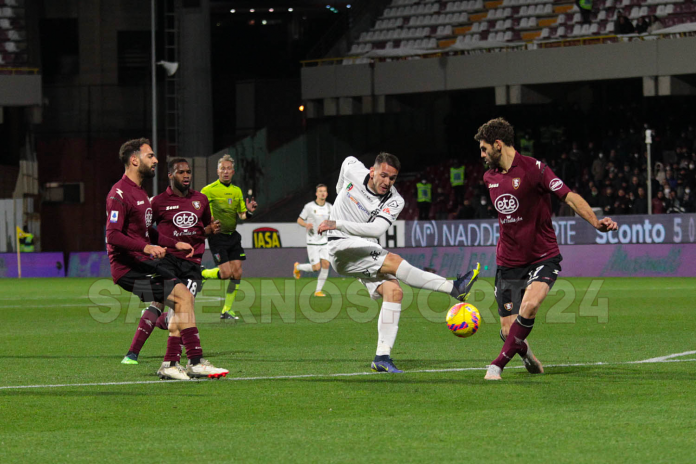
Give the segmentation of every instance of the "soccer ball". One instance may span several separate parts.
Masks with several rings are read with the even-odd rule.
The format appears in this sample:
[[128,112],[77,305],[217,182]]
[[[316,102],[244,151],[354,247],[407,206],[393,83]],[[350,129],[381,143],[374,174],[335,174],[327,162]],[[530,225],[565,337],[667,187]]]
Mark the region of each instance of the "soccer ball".
[[464,338],[469,337],[476,333],[479,327],[480,314],[477,308],[470,304],[466,303],[458,303],[449,310],[446,317],[447,326],[454,335]]

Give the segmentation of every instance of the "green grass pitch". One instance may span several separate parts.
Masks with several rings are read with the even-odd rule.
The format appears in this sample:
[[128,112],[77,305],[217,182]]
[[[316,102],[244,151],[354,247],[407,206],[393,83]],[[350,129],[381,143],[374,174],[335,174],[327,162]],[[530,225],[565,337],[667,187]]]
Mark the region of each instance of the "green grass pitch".
[[662,278],[562,279],[542,307],[529,341],[546,368],[545,375],[528,375],[517,358],[503,373],[503,382],[484,382],[485,366],[498,355],[501,344],[490,279],[481,279],[475,299],[484,320],[477,335],[461,340],[448,333],[443,316],[454,301],[442,295],[406,291],[410,304],[403,312],[393,357],[405,375],[370,374],[369,367],[376,345],[376,303],[371,303],[353,279],[330,279],[327,289],[332,298],[313,298],[314,280],[246,280],[237,306],[247,322],[238,324],[219,322],[221,283],[209,280],[197,303],[204,354],[216,365],[230,369],[228,378],[215,381],[164,382],[154,375],[164,353],[167,333],[156,329],[141,353],[140,366],[120,365],[134,332],[143,305],[110,292],[115,288],[107,279],[0,279],[0,359],[0,462],[320,462],[590,462],[693,462],[696,451],[696,364],[695,323],[696,279]]

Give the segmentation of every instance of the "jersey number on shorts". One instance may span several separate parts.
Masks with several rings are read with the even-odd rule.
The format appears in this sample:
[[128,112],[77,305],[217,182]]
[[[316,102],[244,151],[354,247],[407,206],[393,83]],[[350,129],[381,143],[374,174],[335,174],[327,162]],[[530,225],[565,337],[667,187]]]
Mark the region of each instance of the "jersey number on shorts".
[[194,297],[196,296],[197,288],[197,282],[190,279],[187,279],[187,285],[186,285],[189,290]]

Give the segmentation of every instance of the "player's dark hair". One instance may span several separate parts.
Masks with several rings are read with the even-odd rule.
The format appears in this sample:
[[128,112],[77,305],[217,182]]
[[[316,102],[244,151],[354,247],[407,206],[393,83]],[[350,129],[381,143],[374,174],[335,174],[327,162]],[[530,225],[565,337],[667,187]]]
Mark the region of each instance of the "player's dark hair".
[[181,157],[175,157],[177,158],[173,158],[168,161],[168,173],[173,173],[175,169],[176,164],[181,163],[187,163],[188,165],[188,161],[185,158]]
[[321,183],[317,185],[315,191],[322,187],[326,188],[328,187],[324,184],[321,184]]
[[397,171],[401,171],[401,164],[399,160],[395,155],[386,152],[382,152],[377,155],[375,162],[375,166],[378,166],[384,163],[395,168]]
[[474,137],[476,141],[482,141],[492,145],[496,140],[500,140],[507,146],[512,147],[514,144],[514,130],[512,125],[503,118],[498,118],[490,120],[479,128],[477,133]]
[[150,140],[146,138],[140,138],[127,141],[121,147],[119,151],[119,158],[124,165],[127,166],[129,162],[131,156],[139,152],[142,145],[151,145]]

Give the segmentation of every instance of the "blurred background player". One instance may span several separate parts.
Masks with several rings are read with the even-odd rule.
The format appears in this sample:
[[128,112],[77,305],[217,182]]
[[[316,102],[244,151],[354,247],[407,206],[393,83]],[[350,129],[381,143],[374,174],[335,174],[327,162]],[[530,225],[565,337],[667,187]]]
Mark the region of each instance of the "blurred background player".
[[449,280],[436,274],[417,269],[397,255],[384,250],[377,241],[397,218],[404,206],[404,200],[393,186],[401,166],[397,157],[388,153],[380,153],[369,171],[356,157],[348,157],[343,162],[336,188],[337,196],[331,215],[331,219],[320,224],[318,233],[328,232],[329,258],[332,266],[339,274],[357,277],[366,287],[368,292],[373,299],[383,298],[378,324],[378,341],[376,354],[370,368],[376,372],[401,373],[390,356],[397,335],[403,294],[398,281],[402,281],[413,287],[446,293],[461,301],[465,300],[478,276],[479,267],[454,281]]
[[[107,247],[113,280],[117,285],[139,297],[143,301],[154,301],[165,304],[175,310],[169,325],[169,336],[164,360],[157,374],[164,379],[189,380],[188,372],[197,372],[198,376],[225,376],[228,370],[216,368],[204,359],[199,334],[195,322],[193,295],[163,260],[169,247],[184,253],[187,258],[193,257],[195,250],[189,243],[178,241],[152,227],[153,212],[150,200],[142,185],[143,179],[154,177],[157,160],[147,139],[137,139],[123,143],[118,155],[125,168],[125,174],[112,188],[107,197],[107,222],[106,227]],[[189,364],[186,370],[178,363],[183,344],[186,348]],[[150,244],[150,240],[156,242],[161,246]]]
[[204,279],[213,279],[230,280],[226,291],[225,302],[221,312],[221,319],[239,319],[232,307],[242,275],[242,261],[247,260],[241,244],[241,236],[236,230],[238,219],[245,220],[250,219],[257,206],[253,198],[245,200],[240,188],[232,184],[232,178],[235,172],[234,167],[234,160],[227,154],[219,159],[217,172],[219,179],[203,188],[201,192],[207,197],[211,206],[212,215],[220,224],[220,233],[207,237],[217,268],[202,271]]
[[519,154],[514,147],[514,129],[506,120],[499,118],[490,121],[479,128],[474,140],[479,142],[481,155],[490,169],[483,175],[493,205],[497,211],[500,225],[500,236],[496,251],[496,270],[495,291],[501,323],[501,334],[504,344],[500,354],[489,367],[485,376],[486,380],[500,380],[503,368],[517,354],[521,356],[527,370],[531,373],[543,373],[543,367],[533,353],[526,339],[533,327],[537,311],[557,279],[562,259],[552,224],[551,193],[567,203],[575,212],[599,231],[604,232],[617,229],[617,224],[607,217],[598,220],[591,208],[583,198],[569,189],[544,162]]
[[[219,232],[219,223],[212,220],[208,200],[203,194],[190,189],[191,169],[185,158],[172,158],[168,164],[168,174],[170,186],[162,193],[152,199],[153,222],[157,224],[158,233],[175,238],[191,245],[194,250],[193,256],[188,257],[186,252],[172,250],[162,259],[174,275],[184,282],[194,298],[202,288],[201,261],[205,248],[205,239],[207,235]],[[167,331],[171,313],[164,312],[164,304],[154,301],[144,310],[128,352],[121,362],[125,364],[138,364],[138,354],[156,326]]]
[[326,185],[322,184],[318,184],[316,188],[316,200],[306,204],[297,220],[298,224],[306,229],[306,241],[309,264],[303,264],[295,263],[293,273],[295,278],[299,279],[302,272],[306,272],[319,271],[315,296],[324,297],[325,295],[322,291],[323,286],[327,279],[329,272],[328,241],[326,235],[318,234],[316,230],[320,223],[329,219],[332,206],[326,199],[328,195],[328,191]]

